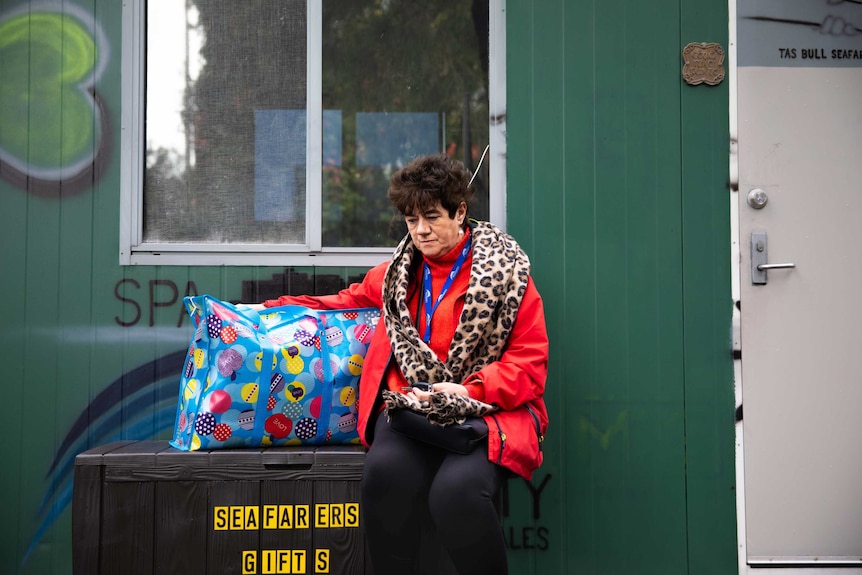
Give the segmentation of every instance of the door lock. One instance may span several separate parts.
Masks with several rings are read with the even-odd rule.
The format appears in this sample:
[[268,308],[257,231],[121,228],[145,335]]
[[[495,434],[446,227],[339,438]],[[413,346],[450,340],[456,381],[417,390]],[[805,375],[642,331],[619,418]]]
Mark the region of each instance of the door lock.
[[761,209],[765,207],[768,202],[768,195],[763,189],[755,188],[750,190],[747,196],[747,204],[754,209]]
[[751,234],[751,281],[753,285],[763,285],[767,284],[767,270],[772,269],[781,269],[796,268],[795,263],[786,263],[768,264],[768,253],[767,232],[755,232]]

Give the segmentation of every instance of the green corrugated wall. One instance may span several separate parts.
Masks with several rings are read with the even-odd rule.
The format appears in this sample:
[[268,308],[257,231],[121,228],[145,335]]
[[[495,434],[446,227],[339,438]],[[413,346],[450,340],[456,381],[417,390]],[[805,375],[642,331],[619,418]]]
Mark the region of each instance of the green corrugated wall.
[[[605,2],[507,0],[508,227],[532,256],[535,278],[545,300],[552,350],[548,396],[552,419],[546,446],[546,463],[530,484],[510,480],[503,506],[513,574],[728,574],[736,572],[733,391],[730,334],[730,220],[728,192],[728,86],[688,86],[681,80],[681,50],[688,42],[717,42],[727,48],[727,3],[717,0],[668,1],[609,0]],[[0,487],[0,573],[46,575],[71,573],[70,469],[73,453],[107,437],[166,436],[164,412],[175,400],[174,376],[156,361],[186,346],[179,301],[189,286],[228,299],[242,298],[243,281],[265,281],[282,268],[126,267],[118,266],[121,2],[103,0],[40,2],[0,0],[0,89],[4,99],[18,94],[31,102],[19,121],[0,123],[0,145],[26,133],[31,153],[55,145],[62,164],[65,145],[32,129],[46,112],[67,114],[76,109],[58,82],[46,101],[35,98],[47,57],[32,23],[31,39],[11,50],[2,26],[20,11],[47,12],[71,8],[95,15],[99,55],[107,62],[96,83],[112,138],[104,174],[92,175],[92,183],[49,188],[0,163],[0,366],[3,398]],[[52,473],[51,464],[78,418],[91,424]],[[95,403],[107,389],[120,390],[119,405],[109,418],[96,419]],[[316,271],[348,277],[355,269]],[[55,67],[62,68],[62,55],[48,51]],[[22,80],[22,57],[33,66]]]
[[728,84],[688,86],[681,79],[682,47],[691,42],[717,42],[727,48],[727,4],[716,0],[643,2],[624,0],[581,2],[544,0],[540,2],[507,2],[508,228],[527,248],[548,313],[552,358],[548,394],[551,416],[544,473],[552,475],[542,492],[539,525],[548,531],[549,549],[513,552],[514,573],[643,574],[729,574],[737,571],[734,463],[733,383],[730,336],[730,223],[728,189]]

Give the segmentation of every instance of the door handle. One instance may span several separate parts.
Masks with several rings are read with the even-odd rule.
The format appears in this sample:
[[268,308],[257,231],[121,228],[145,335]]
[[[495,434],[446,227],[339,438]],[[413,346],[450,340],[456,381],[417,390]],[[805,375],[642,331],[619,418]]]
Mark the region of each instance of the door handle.
[[775,269],[796,268],[795,263],[782,263],[780,264],[763,264],[757,265],[757,269],[761,271],[771,269]]
[[784,263],[768,264],[768,244],[766,232],[755,232],[751,234],[751,281],[753,285],[763,285],[767,284],[767,270],[772,269],[791,269],[796,267],[795,263]]

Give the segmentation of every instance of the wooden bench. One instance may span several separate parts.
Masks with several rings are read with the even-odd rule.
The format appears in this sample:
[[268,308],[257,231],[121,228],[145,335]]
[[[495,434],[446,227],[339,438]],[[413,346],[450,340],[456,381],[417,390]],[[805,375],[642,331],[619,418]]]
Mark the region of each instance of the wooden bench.
[[[121,441],[92,449],[76,456],[72,515],[74,575],[113,575],[321,573],[336,575],[370,575],[372,571],[366,552],[360,509],[360,481],[366,452],[359,446],[283,447],[183,452],[170,447],[166,441]],[[456,573],[426,520],[422,556],[415,573],[441,575]]]

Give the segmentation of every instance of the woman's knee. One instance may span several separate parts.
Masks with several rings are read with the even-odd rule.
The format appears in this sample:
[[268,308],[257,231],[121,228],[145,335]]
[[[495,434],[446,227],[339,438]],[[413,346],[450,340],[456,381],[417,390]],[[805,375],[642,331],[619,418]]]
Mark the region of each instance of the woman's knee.
[[409,470],[405,470],[397,465],[397,460],[391,453],[373,448],[368,453],[364,464],[361,485],[361,492],[364,497],[381,496],[388,493],[400,491],[399,486],[411,480]]
[[405,496],[415,493],[427,487],[436,464],[429,460],[428,454],[419,449],[408,440],[395,434],[387,427],[382,429],[378,426],[376,439],[366,455],[361,486],[363,496],[379,495],[383,497],[387,494]]
[[439,476],[432,484],[428,494],[428,505],[431,514],[437,524],[441,525],[490,512],[493,508],[493,501],[495,493],[482,486],[466,481],[460,481],[450,478],[441,481]]

